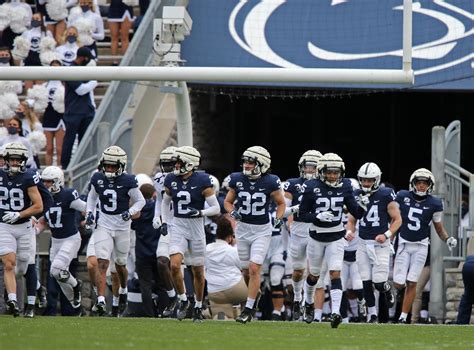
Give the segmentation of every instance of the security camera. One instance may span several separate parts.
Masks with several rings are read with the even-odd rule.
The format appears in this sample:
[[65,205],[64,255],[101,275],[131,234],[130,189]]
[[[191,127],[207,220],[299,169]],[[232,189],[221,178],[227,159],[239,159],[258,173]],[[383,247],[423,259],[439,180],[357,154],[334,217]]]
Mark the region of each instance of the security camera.
[[163,30],[177,33],[183,40],[185,35],[189,35],[192,27],[192,20],[189,14],[184,6],[164,6],[162,18],[163,22]]

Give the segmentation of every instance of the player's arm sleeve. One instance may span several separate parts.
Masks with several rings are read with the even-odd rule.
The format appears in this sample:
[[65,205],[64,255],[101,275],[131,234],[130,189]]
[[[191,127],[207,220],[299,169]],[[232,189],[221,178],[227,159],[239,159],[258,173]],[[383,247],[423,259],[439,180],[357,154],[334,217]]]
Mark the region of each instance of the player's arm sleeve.
[[70,208],[75,210],[79,212],[84,212],[86,211],[87,203],[81,199],[79,198],[77,198],[70,203]]
[[172,197],[165,192],[163,196],[163,200],[161,204],[162,220],[163,223],[169,223],[172,219],[172,215],[169,209],[168,209],[170,205],[172,198]]
[[156,198],[154,212],[154,217],[160,217],[161,215],[161,206],[163,199],[162,193],[160,191],[156,191]]
[[87,197],[86,212],[90,212],[95,213],[97,203],[98,199],[98,195],[96,191],[94,186],[91,186],[90,190]]
[[209,206],[208,208],[202,210],[201,213],[202,216],[214,216],[219,214],[220,212],[220,207],[219,203],[215,194],[212,195],[205,198],[206,201]]
[[141,192],[138,188],[139,187],[134,187],[129,190],[128,193],[133,204],[129,209],[129,212],[132,216],[141,211],[141,209],[145,206],[146,202]]

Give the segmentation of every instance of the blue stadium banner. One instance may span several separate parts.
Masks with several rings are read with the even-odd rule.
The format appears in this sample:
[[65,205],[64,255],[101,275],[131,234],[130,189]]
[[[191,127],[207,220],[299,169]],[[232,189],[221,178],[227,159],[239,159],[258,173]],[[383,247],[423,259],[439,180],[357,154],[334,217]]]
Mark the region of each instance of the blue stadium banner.
[[[188,9],[193,21],[192,34],[182,43],[182,56],[186,61],[185,65],[191,67],[294,67],[317,68],[386,69],[402,69],[403,0],[191,0]],[[415,89],[456,90],[474,90],[474,0],[413,0],[413,68],[415,72]],[[308,87],[355,88],[368,87],[356,84],[315,84],[301,84]],[[406,86],[381,86],[377,88],[406,88]],[[293,84],[282,84],[278,86],[289,86]]]

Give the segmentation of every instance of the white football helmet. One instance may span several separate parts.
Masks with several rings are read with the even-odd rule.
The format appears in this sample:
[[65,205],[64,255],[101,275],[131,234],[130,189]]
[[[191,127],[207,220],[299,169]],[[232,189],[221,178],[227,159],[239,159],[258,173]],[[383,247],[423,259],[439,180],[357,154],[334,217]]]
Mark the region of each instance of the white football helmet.
[[[127,160],[127,154],[123,149],[118,146],[113,145],[107,148],[102,154],[99,164],[99,168],[105,175],[108,179],[112,179],[121,175],[126,170]],[[105,172],[105,165],[115,165],[119,168],[114,172]]]
[[[298,163],[298,165],[301,177],[309,180],[317,177],[317,166],[318,162],[322,155],[319,151],[315,150],[307,150],[301,157]],[[306,173],[305,171],[305,167],[307,166],[314,166],[315,168],[315,172],[313,173]]]
[[161,169],[163,173],[168,173],[173,171],[175,162],[176,162],[176,156],[175,152],[177,148],[178,147],[170,146],[162,150],[160,154],[160,158],[159,163]]
[[140,188],[143,184],[147,184],[154,185],[153,181],[149,175],[142,173],[138,173],[140,174],[136,174],[136,179],[138,184],[138,188]]
[[264,148],[260,146],[254,146],[247,148],[244,152],[242,156],[242,166],[245,161],[249,161],[255,163],[255,167],[252,171],[248,171],[243,168],[243,173],[250,178],[254,179],[259,177],[269,171],[271,164],[271,157],[268,151]]
[[[341,157],[334,153],[326,153],[319,159],[318,164],[318,175],[321,181],[329,186],[334,187],[342,187],[342,179],[345,173],[345,165]],[[335,171],[340,173],[335,181],[329,181],[326,177],[326,173],[329,171]]]
[[[361,166],[358,172],[357,176],[359,180],[360,186],[363,192],[367,193],[371,193],[376,191],[380,188],[381,175],[382,173],[379,167],[375,163],[371,162],[367,162]],[[375,181],[373,185],[369,188],[363,186],[362,179],[374,179]]]
[[214,176],[213,175],[209,175],[211,180],[211,184],[212,183],[215,194],[217,195],[218,191],[219,193],[220,187],[219,180]]
[[[19,142],[6,143],[3,156],[5,161],[4,170],[12,174],[16,174],[17,173],[26,171],[26,163],[28,159],[28,154],[29,154],[28,150],[25,145]],[[9,162],[13,159],[19,159],[20,161],[19,165],[12,166]]]
[[175,175],[180,176],[188,173],[197,169],[200,163],[201,156],[199,152],[196,148],[189,146],[182,146],[175,150],[176,159],[176,163],[180,163],[180,168],[178,169],[174,168],[173,172]]
[[42,180],[48,180],[53,182],[52,186],[48,189],[51,193],[55,193],[59,192],[64,185],[64,175],[63,170],[56,166],[47,166],[43,171],[41,175]]
[[[419,196],[425,196],[432,193],[434,191],[435,185],[435,180],[434,176],[431,171],[425,168],[421,168],[414,171],[410,178],[410,182],[409,187],[410,191]],[[427,181],[429,185],[426,191],[422,192],[418,191],[415,186],[416,182],[421,180],[423,181]]]

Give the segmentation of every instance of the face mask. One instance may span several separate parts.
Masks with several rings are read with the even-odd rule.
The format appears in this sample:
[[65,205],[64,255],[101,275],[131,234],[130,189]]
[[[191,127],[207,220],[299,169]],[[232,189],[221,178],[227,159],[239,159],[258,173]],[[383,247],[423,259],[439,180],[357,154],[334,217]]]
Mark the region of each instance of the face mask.
[[37,20],[32,20],[31,22],[31,26],[34,28],[40,27],[41,25],[41,21]]
[[8,133],[8,134],[12,135],[16,135],[18,131],[17,128],[18,127],[11,126],[7,127]]
[[0,63],[6,64],[10,62],[10,57],[0,57]]
[[89,5],[82,5],[80,6],[83,12],[87,12],[89,9],[90,8]]
[[68,43],[72,43],[71,44],[76,42],[77,40],[76,36],[72,35],[68,35],[66,39]]
[[24,112],[15,112],[17,117],[20,119],[23,119],[24,117]]

